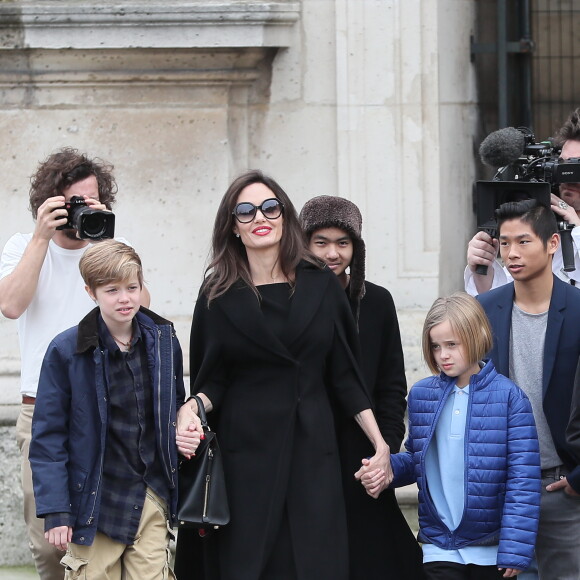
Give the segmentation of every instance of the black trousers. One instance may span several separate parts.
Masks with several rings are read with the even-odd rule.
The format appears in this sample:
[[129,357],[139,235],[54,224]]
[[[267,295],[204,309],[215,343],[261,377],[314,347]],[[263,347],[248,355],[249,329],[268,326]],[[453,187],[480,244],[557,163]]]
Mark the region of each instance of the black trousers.
[[448,562],[429,562],[424,564],[425,579],[430,580],[496,580],[503,577],[504,570],[498,570],[497,566],[482,566],[471,564],[466,565]]

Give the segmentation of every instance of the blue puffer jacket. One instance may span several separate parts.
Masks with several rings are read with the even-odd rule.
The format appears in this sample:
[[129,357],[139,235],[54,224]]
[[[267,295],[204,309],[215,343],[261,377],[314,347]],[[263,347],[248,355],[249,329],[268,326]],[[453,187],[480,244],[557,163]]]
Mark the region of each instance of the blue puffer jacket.
[[455,549],[473,545],[499,545],[497,565],[503,568],[527,569],[532,558],[538,525],[541,484],[539,447],[531,406],[525,394],[510,380],[496,371],[492,362],[488,361],[482,370],[470,380],[469,404],[465,438],[465,506],[461,522],[456,530],[450,531],[443,523],[438,515],[428,490],[428,483],[425,479],[425,456],[445,401],[452,391],[455,380],[443,374],[424,379],[413,386],[408,397],[409,419],[409,436],[405,445],[408,451],[393,455],[391,459],[395,478],[391,486],[398,487],[417,482],[419,490],[419,541],[432,543],[444,549]]
[[[107,377],[108,351],[98,344],[98,308],[90,312],[78,325],[59,334],[48,347],[41,370],[32,427],[32,436],[29,455],[32,470],[37,516],[41,517],[53,513],[71,513],[73,520],[73,543],[91,546],[96,533],[101,495],[101,478],[108,423]],[[136,316],[146,348],[153,391],[155,429],[158,455],[170,493],[170,518],[175,519],[177,495],[177,482],[176,411],[183,403],[185,394],[182,367],[182,352],[171,323],[142,307]]]

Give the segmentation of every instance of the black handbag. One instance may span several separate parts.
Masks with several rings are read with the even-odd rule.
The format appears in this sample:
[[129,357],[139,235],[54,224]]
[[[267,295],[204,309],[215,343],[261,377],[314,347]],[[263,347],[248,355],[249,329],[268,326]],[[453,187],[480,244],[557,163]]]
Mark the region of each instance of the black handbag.
[[198,405],[198,412],[205,436],[191,459],[181,461],[179,468],[178,481],[178,494],[177,523],[180,528],[217,528],[227,524],[230,519],[230,515],[223,469],[222,458],[216,435],[208,426],[205,410],[202,400],[197,396],[193,396]]

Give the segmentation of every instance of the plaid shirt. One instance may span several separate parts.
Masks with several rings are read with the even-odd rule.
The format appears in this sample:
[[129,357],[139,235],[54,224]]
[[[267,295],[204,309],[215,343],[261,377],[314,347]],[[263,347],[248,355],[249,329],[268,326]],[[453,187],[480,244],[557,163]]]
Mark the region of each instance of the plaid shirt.
[[106,447],[104,459],[101,503],[97,525],[98,530],[112,539],[127,545],[133,544],[137,532],[145,499],[146,486],[150,488],[167,502],[169,493],[158,459],[154,422],[153,395],[146,351],[138,323],[133,320],[133,336],[129,352],[121,352],[103,321],[99,316],[99,334],[101,342],[109,353],[108,377],[109,405],[109,417]]

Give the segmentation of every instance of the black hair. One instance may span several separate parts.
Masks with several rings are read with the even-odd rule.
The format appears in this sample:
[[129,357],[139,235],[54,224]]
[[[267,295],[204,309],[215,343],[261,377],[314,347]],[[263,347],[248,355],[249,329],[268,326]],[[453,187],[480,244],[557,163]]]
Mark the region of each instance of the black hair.
[[503,203],[495,212],[498,232],[501,230],[501,226],[504,222],[509,220],[518,219],[530,225],[534,233],[542,240],[544,247],[547,247],[548,242],[553,235],[558,232],[558,227],[556,219],[553,212],[535,199],[528,199],[520,201]]

